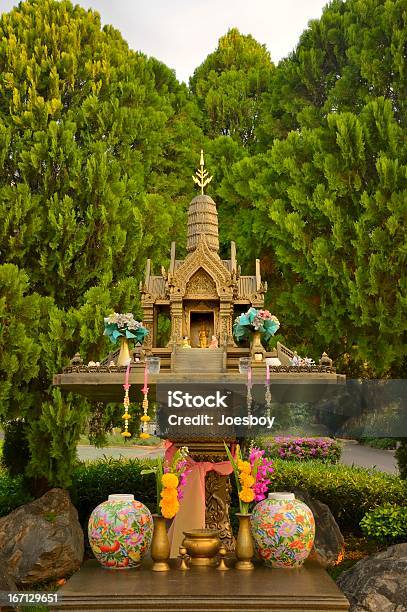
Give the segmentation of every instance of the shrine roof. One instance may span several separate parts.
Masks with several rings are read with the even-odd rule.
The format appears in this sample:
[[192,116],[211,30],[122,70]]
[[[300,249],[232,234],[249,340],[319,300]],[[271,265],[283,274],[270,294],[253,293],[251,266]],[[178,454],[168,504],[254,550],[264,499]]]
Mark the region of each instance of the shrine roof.
[[[248,300],[252,295],[256,293],[256,276],[240,276],[237,281],[237,301],[242,300]],[[161,276],[150,276],[148,280],[148,284],[145,291],[156,298],[166,299],[166,280]],[[222,262],[225,264],[230,263],[230,259]]]

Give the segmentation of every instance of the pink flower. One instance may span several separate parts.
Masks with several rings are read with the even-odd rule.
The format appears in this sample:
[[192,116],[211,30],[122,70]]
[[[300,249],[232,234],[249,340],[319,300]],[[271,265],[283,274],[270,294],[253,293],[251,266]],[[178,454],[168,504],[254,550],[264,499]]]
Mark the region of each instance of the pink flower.
[[285,537],[289,537],[295,534],[297,530],[297,526],[295,523],[291,522],[284,522],[279,528],[277,533],[281,536]]

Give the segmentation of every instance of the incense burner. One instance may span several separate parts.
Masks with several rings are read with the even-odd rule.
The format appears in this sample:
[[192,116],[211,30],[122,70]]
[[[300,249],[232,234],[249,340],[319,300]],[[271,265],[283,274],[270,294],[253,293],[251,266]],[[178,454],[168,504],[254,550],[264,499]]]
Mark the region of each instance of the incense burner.
[[183,541],[183,546],[185,547],[190,558],[190,565],[195,566],[209,566],[215,564],[215,558],[219,551],[221,544],[218,531],[210,529],[196,529],[184,532],[185,537]]

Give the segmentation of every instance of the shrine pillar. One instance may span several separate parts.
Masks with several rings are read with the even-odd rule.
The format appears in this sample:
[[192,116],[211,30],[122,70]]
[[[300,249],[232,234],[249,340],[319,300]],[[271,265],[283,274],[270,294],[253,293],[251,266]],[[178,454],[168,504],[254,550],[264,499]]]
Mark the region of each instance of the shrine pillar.
[[171,342],[179,346],[182,344],[182,321],[183,313],[182,298],[180,297],[179,299],[171,300],[170,307],[171,325],[172,323],[171,334]]
[[154,302],[143,302],[143,322],[144,326],[148,329],[148,334],[145,338],[143,343],[143,347],[145,351],[146,355],[151,355],[152,349],[155,342],[155,331],[154,308]]
[[233,331],[232,329],[233,325],[233,307],[232,302],[230,298],[224,299],[223,300],[221,296],[220,304],[219,317],[219,336],[220,346],[234,346]]

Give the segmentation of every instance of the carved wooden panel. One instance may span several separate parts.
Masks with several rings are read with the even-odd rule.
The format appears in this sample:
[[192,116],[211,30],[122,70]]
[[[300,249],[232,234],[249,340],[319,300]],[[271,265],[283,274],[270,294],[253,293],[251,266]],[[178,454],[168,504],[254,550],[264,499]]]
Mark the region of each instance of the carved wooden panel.
[[231,528],[229,516],[230,498],[231,484],[228,476],[222,476],[214,471],[207,472],[205,483],[206,515],[206,527],[212,529],[218,530],[221,541],[228,551],[234,551],[235,543]]
[[216,284],[210,276],[204,269],[200,268],[199,270],[192,275],[186,286],[186,290],[185,297],[196,297],[207,296],[213,298],[217,298],[217,293]]

